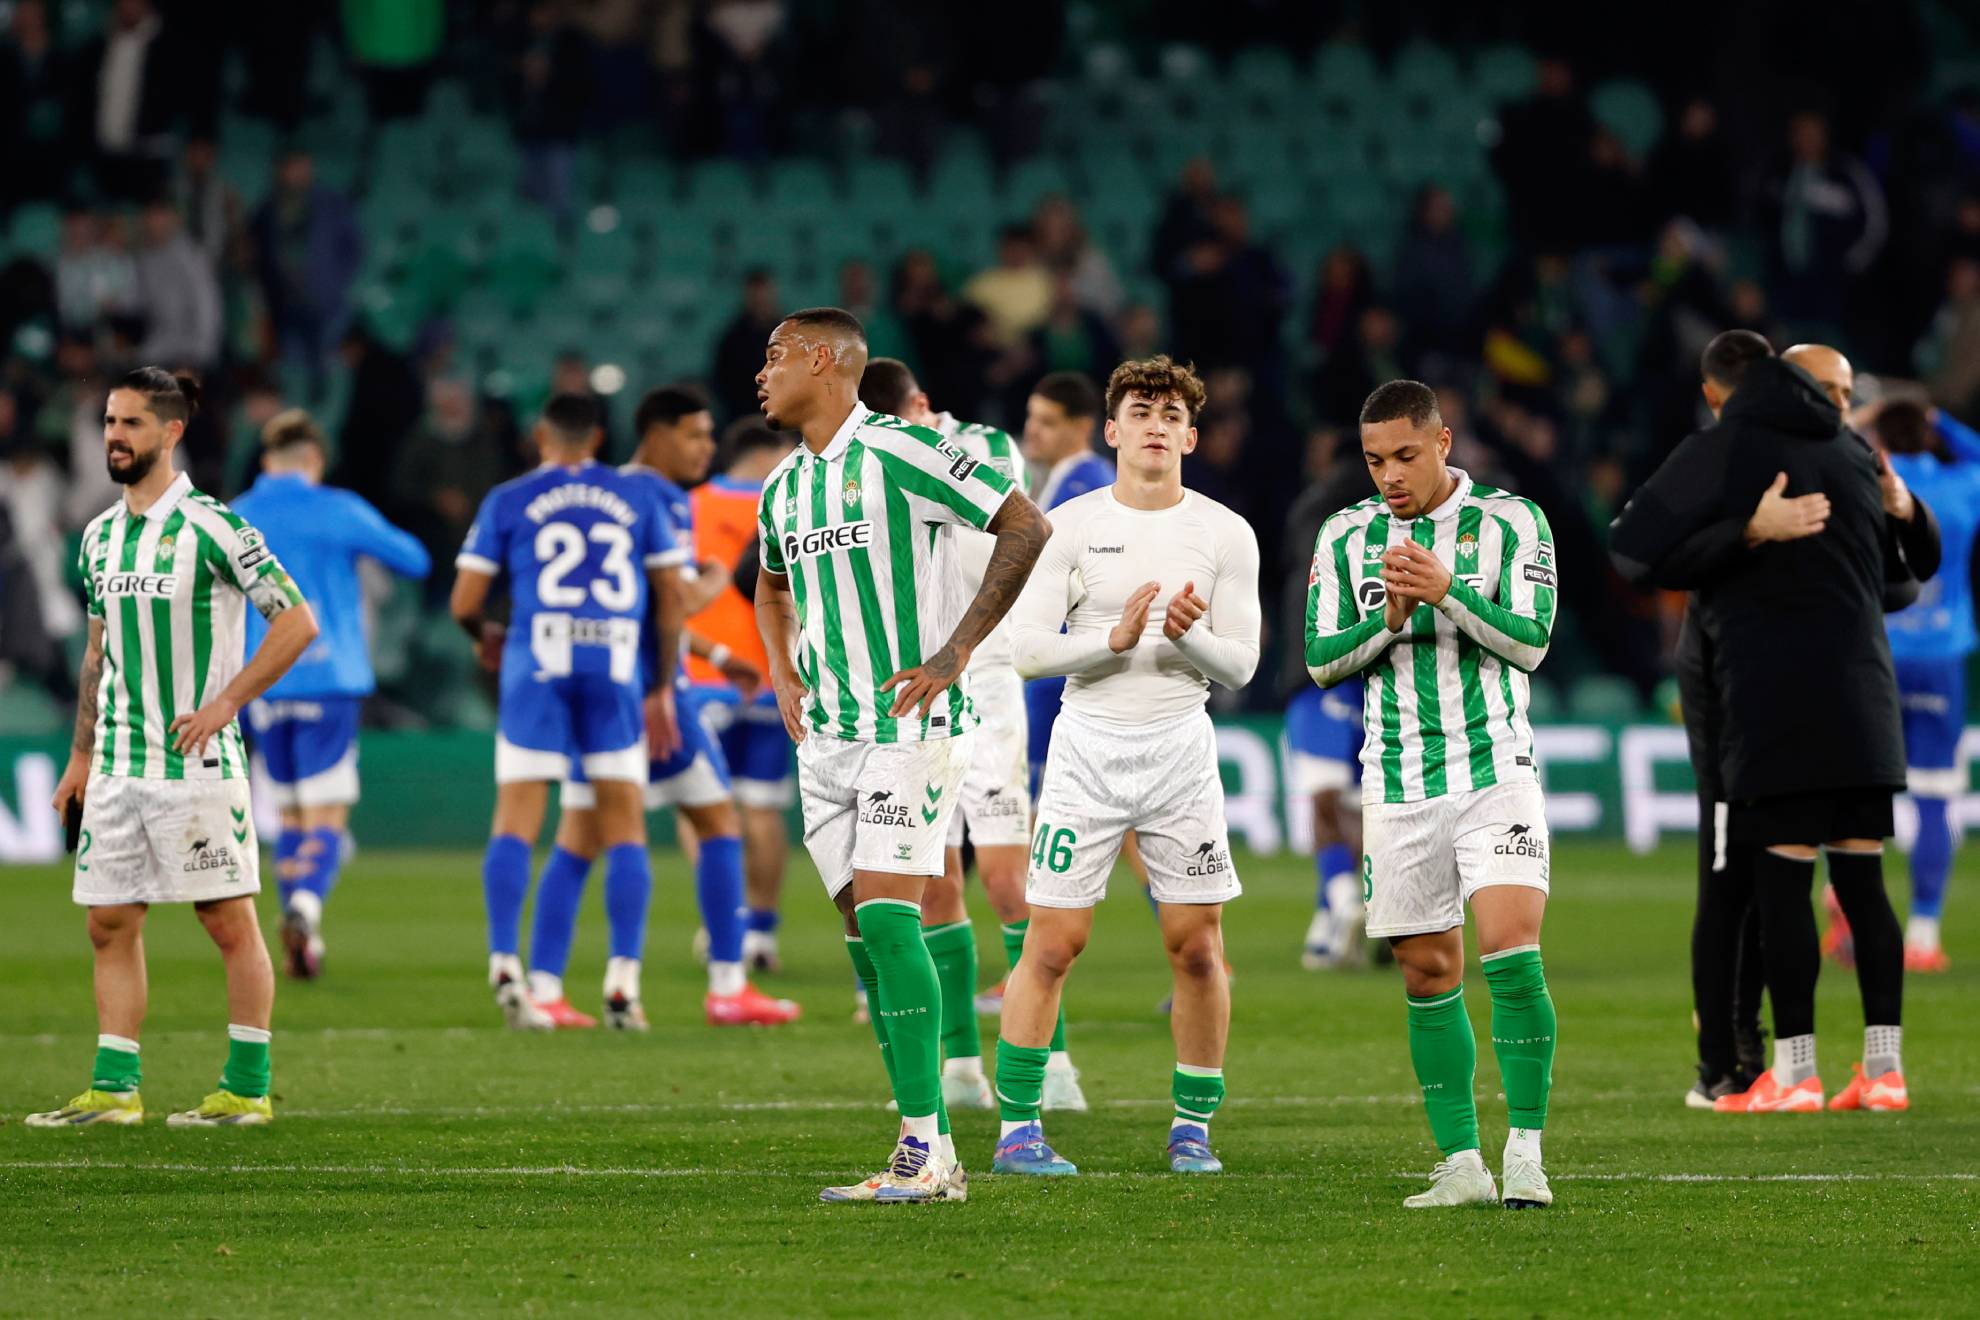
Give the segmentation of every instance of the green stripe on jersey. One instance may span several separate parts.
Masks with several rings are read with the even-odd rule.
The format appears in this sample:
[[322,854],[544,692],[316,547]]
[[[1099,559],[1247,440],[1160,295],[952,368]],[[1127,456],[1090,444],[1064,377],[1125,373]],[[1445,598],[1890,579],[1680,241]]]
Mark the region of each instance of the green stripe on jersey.
[[[828,607],[822,611],[825,635],[827,666],[837,690],[840,738],[852,738],[857,732],[861,711],[854,692],[840,609]],[[813,465],[809,500],[817,527],[829,525],[826,465]],[[821,555],[816,560],[821,599],[839,602],[837,568],[831,555]]]
[[[144,776],[150,741],[148,719],[143,690],[143,648],[140,630],[138,598],[126,593],[118,602],[115,623],[120,631],[119,662],[125,695],[124,722],[128,744],[127,773],[133,776]],[[122,551],[117,567],[126,574],[136,572],[144,527],[142,520],[127,519],[124,527]]]
[[[174,667],[172,602],[165,598],[154,598],[150,606],[153,642],[152,657],[158,697],[158,722],[161,731],[164,769],[166,778],[182,778],[184,774],[184,756],[176,747],[171,725],[178,716]],[[177,545],[178,537],[185,527],[185,516],[182,509],[174,509],[160,531],[158,558],[160,568],[168,562],[175,573],[181,560]],[[163,548],[168,542],[174,547],[168,554]]]
[[[884,619],[881,612],[869,547],[857,546],[848,552],[850,574],[856,589],[870,667],[870,684],[875,687],[874,704],[874,741],[886,742],[897,740],[897,719],[889,713],[893,693],[879,693],[876,688],[895,672]],[[863,487],[849,488],[845,498],[845,520],[850,523],[865,521],[866,516],[866,495]],[[865,446],[855,439],[848,447],[846,461],[848,468],[857,470],[864,466]]]

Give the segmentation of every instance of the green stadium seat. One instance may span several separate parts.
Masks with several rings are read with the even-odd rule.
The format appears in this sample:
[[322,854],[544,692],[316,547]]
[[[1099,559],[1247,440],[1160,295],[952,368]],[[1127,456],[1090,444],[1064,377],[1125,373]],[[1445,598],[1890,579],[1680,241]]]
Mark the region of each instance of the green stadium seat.
[[1428,42],[1416,41],[1408,44],[1398,52],[1390,72],[1391,89],[1399,96],[1408,99],[1424,99],[1440,97],[1461,83],[1461,75],[1457,61],[1447,49]]
[[50,696],[38,686],[19,677],[10,682],[0,682],[0,736],[38,737],[59,733],[65,722],[64,712]]
[[1297,101],[1304,91],[1300,74],[1291,56],[1280,47],[1254,46],[1241,50],[1233,57],[1228,73],[1228,84],[1235,98],[1254,112],[1270,115]]
[[1588,722],[1626,722],[1636,719],[1641,713],[1641,704],[1636,690],[1627,680],[1609,675],[1596,674],[1584,677],[1576,681],[1569,690],[1567,705],[1568,716],[1574,720]]
[[757,200],[755,185],[749,170],[739,161],[719,159],[700,162],[693,166],[688,175],[687,199],[697,210],[734,216],[754,206]]
[[31,254],[52,260],[60,250],[61,218],[59,207],[45,203],[30,203],[15,210],[7,234],[7,246],[11,252]]
[[1162,77],[1171,84],[1179,84],[1192,89],[1202,87],[1212,82],[1216,76],[1214,65],[1208,53],[1203,47],[1189,43],[1175,42],[1164,45],[1159,52],[1158,64]]
[[1600,84],[1590,93],[1589,108],[1595,120],[1615,134],[1631,154],[1639,159],[1644,158],[1661,137],[1664,125],[1663,110],[1656,95],[1647,85],[1631,79],[1615,79]]
[[789,219],[830,215],[839,208],[840,189],[831,171],[822,161],[800,158],[777,161],[770,168],[767,181],[767,195],[772,212]]
[[519,205],[511,207],[505,219],[494,227],[495,240],[487,258],[485,278],[512,300],[511,305],[520,311],[530,309],[543,294],[563,278],[563,248],[549,215],[533,207]]
[[1524,47],[1508,44],[1489,47],[1479,52],[1472,61],[1471,84],[1476,92],[1494,104],[1505,104],[1519,101],[1531,95],[1537,86],[1537,62],[1531,52]]
[[980,149],[965,147],[945,154],[936,164],[929,177],[928,196],[946,210],[987,213],[995,208],[998,197],[989,153]]
[[1006,174],[1002,190],[1002,213],[1009,216],[1028,216],[1042,199],[1053,194],[1071,196],[1075,191],[1071,175],[1059,160],[1045,156],[1034,156],[1016,162]]
[[1322,45],[1316,52],[1312,74],[1316,98],[1328,104],[1343,104],[1378,95],[1383,89],[1383,82],[1374,60],[1366,48],[1357,44],[1335,42]]
[[846,206],[862,208],[868,212],[893,212],[918,205],[919,198],[909,169],[902,161],[882,158],[870,158],[853,163],[847,171]]
[[672,165],[664,161],[642,159],[624,163],[606,173],[608,194],[620,209],[623,221],[633,221],[675,207],[680,194],[680,181]]
[[1082,60],[1086,81],[1105,87],[1127,82],[1134,71],[1128,51],[1122,46],[1109,42],[1095,42],[1086,46]]

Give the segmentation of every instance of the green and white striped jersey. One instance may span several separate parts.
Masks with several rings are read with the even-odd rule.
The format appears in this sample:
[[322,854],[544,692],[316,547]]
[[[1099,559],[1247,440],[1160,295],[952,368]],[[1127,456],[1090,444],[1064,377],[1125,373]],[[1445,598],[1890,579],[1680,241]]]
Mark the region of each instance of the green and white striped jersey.
[[[938,415],[936,429],[960,450],[989,465],[1021,489],[1025,484],[1025,467],[1015,439],[1007,432],[985,424],[961,422],[946,413]],[[953,536],[958,539],[962,602],[966,606],[980,587],[995,540],[993,536],[960,528],[938,531],[939,535]],[[973,673],[1012,667],[1012,656],[1007,619],[1000,621],[973,651],[968,669]]]
[[[1330,516],[1320,530],[1309,579],[1305,647],[1308,670],[1318,684],[1329,687],[1365,670],[1368,680],[1364,702],[1363,797],[1366,802],[1401,803],[1538,778],[1526,710],[1529,673],[1546,655],[1557,605],[1554,548],[1547,518],[1532,501],[1480,484],[1453,468],[1458,489],[1436,510],[1411,520],[1395,519],[1377,497]],[[1390,633],[1384,621],[1383,553],[1406,539],[1429,547],[1453,574],[1451,589],[1437,606],[1419,605],[1400,633]]]
[[103,621],[104,663],[98,693],[95,771],[100,774],[157,779],[226,779],[246,777],[248,771],[238,721],[231,722],[201,755],[174,751],[167,730],[178,715],[191,713],[219,694],[244,666],[245,604],[251,600],[266,619],[302,601],[299,591],[256,531],[217,500],[195,490],[183,473],[142,516],[133,516],[122,499],[86,526],[79,557],[89,614]]
[[976,727],[963,674],[928,716],[894,719],[888,713],[895,695],[878,689],[892,674],[918,665],[949,638],[964,609],[956,537],[934,534],[943,524],[984,530],[1015,486],[1008,478],[935,432],[857,404],[821,454],[802,444],[767,477],[759,514],[762,567],[789,577],[799,628],[797,670],[807,689],[805,718],[815,732],[845,740],[887,743],[940,739]]

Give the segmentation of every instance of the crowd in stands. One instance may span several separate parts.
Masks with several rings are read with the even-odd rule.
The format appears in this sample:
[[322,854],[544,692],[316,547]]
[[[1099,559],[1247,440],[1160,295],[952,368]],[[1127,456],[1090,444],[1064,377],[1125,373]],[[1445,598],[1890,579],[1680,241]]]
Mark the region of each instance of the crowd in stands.
[[[1839,345],[1867,371],[1922,380],[1940,408],[1980,419],[1980,85],[1933,78],[1955,10],[1928,2],[1884,12],[1856,50],[1807,53],[1803,75],[1754,88],[1662,41],[1627,57],[1577,28],[1552,45],[1471,22],[1461,41],[1532,41],[1530,87],[1475,123],[1480,178],[1416,179],[1391,231],[1304,241],[1299,214],[1262,221],[1259,192],[1209,155],[1178,161],[1143,233],[1088,222],[1105,197],[1055,191],[1000,216],[986,260],[919,241],[836,259],[808,301],[838,301],[865,321],[874,353],[907,358],[939,408],[1018,429],[1029,385],[1051,370],[1105,375],[1121,357],[1165,350],[1198,363],[1211,387],[1187,479],[1252,519],[1270,560],[1302,581],[1311,537],[1294,500],[1312,482],[1358,480],[1353,418],[1370,388],[1405,374],[1439,387],[1462,465],[1532,495],[1551,514],[1560,549],[1569,666],[1621,675],[1647,694],[1662,672],[1657,611],[1606,573],[1602,533],[1633,484],[1698,421],[1697,351],[1719,329]],[[445,314],[392,331],[366,308],[363,284],[387,238],[366,217],[383,175],[369,144],[329,169],[309,130],[331,96],[372,136],[424,114],[441,87],[505,117],[522,165],[513,191],[568,236],[592,220],[594,159],[768,162],[812,154],[901,161],[926,180],[957,133],[986,144],[1001,172],[1047,152],[1070,90],[1094,77],[1083,43],[1116,42],[1134,78],[1159,52],[1081,7],[1045,0],[937,7],[913,24],[883,0],[546,0],[478,6],[411,0],[249,6],[116,0],[92,24],[53,0],[0,0],[0,139],[9,143],[0,199],[0,677],[24,674],[58,697],[70,692],[77,632],[68,538],[117,494],[102,470],[98,409],[107,377],[141,361],[200,371],[215,405],[194,421],[181,454],[199,486],[228,497],[252,480],[260,423],[292,402],[319,409],[339,445],[332,480],[360,491],[448,563],[483,492],[528,465],[527,410],[552,387],[605,395],[622,456],[631,398],[654,383],[587,343],[555,344],[548,377],[520,390],[462,348],[468,330]],[[740,264],[697,290],[714,315],[695,361],[665,360],[707,386],[727,420],[752,412],[763,340],[794,299],[775,270]],[[1307,61],[1318,42],[1372,44],[1377,65],[1426,33],[1374,19],[1355,29],[1328,5],[1252,6],[1214,26],[1179,5],[1125,6],[1212,49],[1263,41]],[[227,127],[248,120],[273,130],[259,173],[228,168]],[[1622,65],[1648,103],[1592,96],[1597,74]],[[1866,59],[1880,62],[1877,97],[1835,100]]]

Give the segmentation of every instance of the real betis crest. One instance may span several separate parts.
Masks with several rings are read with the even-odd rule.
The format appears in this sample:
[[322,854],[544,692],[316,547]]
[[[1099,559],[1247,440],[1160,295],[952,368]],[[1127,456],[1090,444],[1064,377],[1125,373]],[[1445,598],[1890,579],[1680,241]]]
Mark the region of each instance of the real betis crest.
[[856,479],[848,477],[845,482],[842,493],[843,502],[849,509],[861,501],[861,489]]
[[1475,535],[1468,532],[1457,537],[1456,552],[1458,559],[1472,559],[1476,557],[1478,549],[1478,543]]
[[174,536],[166,535],[158,543],[156,549],[156,559],[162,563],[169,561],[174,557],[176,542]]

